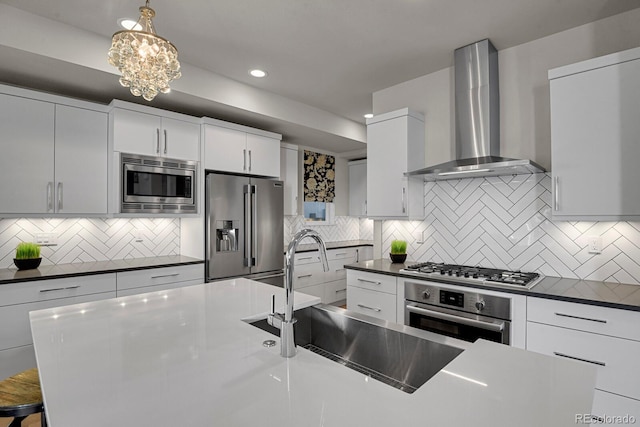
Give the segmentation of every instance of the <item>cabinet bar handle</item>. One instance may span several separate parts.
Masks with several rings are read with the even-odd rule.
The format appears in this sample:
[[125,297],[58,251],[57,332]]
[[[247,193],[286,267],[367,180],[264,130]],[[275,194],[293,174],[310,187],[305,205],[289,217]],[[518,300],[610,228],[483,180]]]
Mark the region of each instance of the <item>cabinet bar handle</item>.
[[607,320],[595,319],[572,315],[561,313],[556,312],[555,315],[562,317],[564,317],[576,319],[590,321],[600,323],[607,323]]
[[369,283],[377,285],[381,285],[381,282],[377,281],[368,280],[359,278],[356,279],[361,282]]
[[606,363],[604,362],[590,360],[573,356],[558,352],[553,352],[554,355],[561,357],[570,359],[589,363],[601,366],[606,366]]
[[158,127],[156,130],[156,153],[159,154],[160,154],[160,130]]
[[167,154],[168,141],[167,136],[167,131],[165,128],[164,133],[164,154]]
[[554,210],[557,211],[559,210],[559,178],[557,175],[555,178],[555,183],[554,202]]
[[160,275],[156,276],[152,276],[151,279],[161,278],[170,277],[174,277],[179,276],[179,273],[173,273],[175,274]]
[[252,167],[252,150],[248,150],[249,158],[249,166],[248,170],[251,171]]
[[75,286],[63,287],[57,288],[43,289],[38,292],[42,293],[51,292],[56,291],[67,290],[80,288],[81,285],[73,285]]
[[379,308],[370,307],[359,303],[358,302],[357,306],[366,309],[371,310],[377,312],[381,312],[381,309]]
[[63,184],[62,182],[58,182],[57,191],[57,210],[59,211],[63,209]]
[[341,290],[336,290],[335,293],[346,292],[346,289],[339,289]]
[[342,269],[337,269],[334,271],[338,272],[341,271],[345,271],[345,268],[340,268]]
[[305,275],[297,276],[298,279],[310,277],[312,277],[312,274],[309,274]]
[[405,196],[406,192],[406,188],[404,186],[402,189],[402,213],[406,213]]
[[243,149],[243,170],[246,171],[247,169],[247,161],[246,157],[247,151],[246,149]]
[[302,257],[297,259],[299,260],[298,261],[302,260],[306,260],[314,258],[312,257]]
[[51,211],[53,210],[53,206],[52,193],[53,182],[48,182],[47,185],[47,211]]
[[347,255],[347,253],[336,253],[335,256],[338,256]]

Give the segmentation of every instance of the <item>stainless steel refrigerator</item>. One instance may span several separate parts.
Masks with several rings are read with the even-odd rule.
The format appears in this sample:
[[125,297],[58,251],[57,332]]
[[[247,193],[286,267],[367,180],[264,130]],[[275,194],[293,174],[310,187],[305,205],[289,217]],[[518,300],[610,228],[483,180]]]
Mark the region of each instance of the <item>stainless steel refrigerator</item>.
[[207,281],[211,281],[234,277],[246,277],[277,285],[283,285],[284,254],[283,233],[284,227],[283,182],[274,180],[209,172],[206,177],[206,261]]

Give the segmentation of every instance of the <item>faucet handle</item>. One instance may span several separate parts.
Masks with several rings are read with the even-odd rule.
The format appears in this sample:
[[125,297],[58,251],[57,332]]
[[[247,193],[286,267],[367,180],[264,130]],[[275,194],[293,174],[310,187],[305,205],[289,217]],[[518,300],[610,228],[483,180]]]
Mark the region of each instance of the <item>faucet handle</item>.
[[275,312],[275,294],[272,294],[271,305],[270,313],[269,314],[267,318],[267,323],[272,326],[278,328],[276,329],[281,329],[282,321],[284,320],[284,316],[282,314],[278,313]]

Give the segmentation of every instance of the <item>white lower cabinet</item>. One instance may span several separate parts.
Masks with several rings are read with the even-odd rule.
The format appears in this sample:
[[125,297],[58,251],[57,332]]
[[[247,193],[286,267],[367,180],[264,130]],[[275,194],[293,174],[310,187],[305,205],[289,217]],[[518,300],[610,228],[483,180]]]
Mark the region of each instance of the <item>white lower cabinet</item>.
[[633,415],[640,421],[640,384],[637,380],[640,376],[640,367],[637,362],[640,351],[640,339],[638,338],[637,325],[640,320],[640,313],[623,310],[528,297],[527,334],[527,350],[588,363],[597,366],[596,390],[592,415],[597,417]]
[[138,294],[200,284],[204,283],[204,268],[203,264],[194,264],[192,265],[186,265],[146,269],[120,272],[116,273],[117,277],[117,293],[118,297]]
[[347,309],[387,321],[396,322],[396,277],[394,276],[373,273],[354,270],[347,270]]
[[295,268],[294,279],[294,290],[321,298],[323,304],[332,304],[346,300],[346,290],[347,286],[346,279],[347,272],[344,266],[356,262],[359,248],[353,247],[346,248],[332,249],[327,250],[327,257],[329,265],[329,271],[323,271],[322,265],[317,251],[309,252],[303,252],[295,254],[294,262]]
[[35,366],[35,357],[33,349],[29,316],[30,311],[106,299],[115,297],[115,274],[95,275],[14,283],[0,286],[0,322],[3,326],[0,330],[0,378],[5,378],[21,371]]

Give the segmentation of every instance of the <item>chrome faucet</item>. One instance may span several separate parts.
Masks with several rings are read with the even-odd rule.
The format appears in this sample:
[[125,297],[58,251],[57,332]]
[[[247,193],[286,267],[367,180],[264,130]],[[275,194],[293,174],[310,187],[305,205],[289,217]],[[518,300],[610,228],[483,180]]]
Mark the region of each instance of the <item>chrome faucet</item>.
[[294,306],[293,289],[294,255],[298,245],[304,238],[309,237],[313,238],[317,243],[323,268],[325,272],[329,270],[325,243],[316,231],[309,229],[304,229],[295,234],[288,247],[285,257],[285,313],[275,313],[275,295],[272,299],[271,311],[268,317],[268,323],[276,328],[280,329],[281,345],[281,357],[293,357],[296,352],[296,347],[294,339],[294,325],[297,321],[293,316]]

